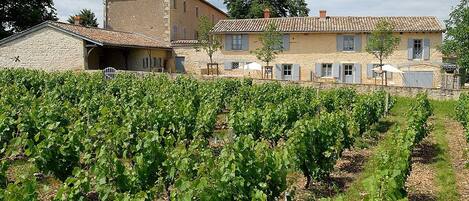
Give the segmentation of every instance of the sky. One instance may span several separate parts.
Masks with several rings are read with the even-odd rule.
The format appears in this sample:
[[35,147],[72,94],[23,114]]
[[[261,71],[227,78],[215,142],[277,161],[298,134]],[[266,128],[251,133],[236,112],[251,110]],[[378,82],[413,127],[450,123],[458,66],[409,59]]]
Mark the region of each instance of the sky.
[[[306,0],[310,11],[310,16],[319,16],[319,10],[327,10],[329,16],[435,16],[442,20],[447,19],[452,7],[457,5],[460,0]],[[103,0],[54,0],[55,6],[57,10],[58,16],[61,21],[66,21],[68,16],[76,14],[80,10],[85,8],[90,9],[96,13],[100,27],[103,23]],[[223,3],[223,0],[207,0],[210,2],[225,11],[227,10]]]

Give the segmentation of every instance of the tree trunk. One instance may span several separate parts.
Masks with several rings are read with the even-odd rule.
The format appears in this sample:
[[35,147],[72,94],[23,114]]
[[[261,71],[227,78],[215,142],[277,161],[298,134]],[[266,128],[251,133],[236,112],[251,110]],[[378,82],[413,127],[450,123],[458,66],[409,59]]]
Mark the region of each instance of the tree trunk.
[[310,172],[305,163],[303,163],[302,166],[303,173],[307,180],[307,181],[304,188],[307,189],[309,188],[311,181],[311,177]]

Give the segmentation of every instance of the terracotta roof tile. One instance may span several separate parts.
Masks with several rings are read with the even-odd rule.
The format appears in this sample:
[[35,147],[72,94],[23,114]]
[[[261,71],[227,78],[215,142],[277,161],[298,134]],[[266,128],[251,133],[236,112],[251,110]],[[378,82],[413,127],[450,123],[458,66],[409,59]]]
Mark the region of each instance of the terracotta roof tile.
[[57,22],[47,22],[51,25],[61,29],[102,44],[106,46],[142,47],[157,48],[170,48],[170,43],[166,42],[149,37],[141,34],[135,33],[115,31],[108,30],[99,28],[95,28],[80,26],[69,24]]
[[244,33],[255,32],[261,32],[266,29],[267,26],[270,22],[276,24],[281,32],[290,32],[297,33],[314,32],[337,33],[371,32],[379,20],[386,20],[393,24],[396,32],[444,32],[445,28],[436,17],[327,17],[325,20],[318,17],[287,17],[289,18],[247,19],[225,20],[219,21],[215,26],[212,33],[231,33],[240,32]]

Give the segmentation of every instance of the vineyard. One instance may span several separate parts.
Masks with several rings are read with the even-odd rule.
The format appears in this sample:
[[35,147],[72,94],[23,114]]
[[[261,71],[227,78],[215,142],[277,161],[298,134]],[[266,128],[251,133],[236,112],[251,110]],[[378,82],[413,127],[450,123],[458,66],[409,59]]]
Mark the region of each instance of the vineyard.
[[[58,189],[46,198],[56,200],[271,200],[282,199],[290,192],[289,174],[298,173],[306,178],[305,189],[315,182],[327,180],[344,151],[352,148],[386,113],[394,104],[393,98],[382,91],[359,94],[351,89],[320,91],[310,88],[273,83],[257,85],[248,79],[219,79],[204,81],[186,77],[179,77],[173,80],[165,76],[150,75],[143,77],[122,74],[111,80],[104,80],[101,74],[71,73],[51,73],[23,70],[2,70],[0,74],[0,155],[2,159],[0,166],[0,200],[39,200],[44,181],[55,184]],[[420,94],[414,101],[406,117],[406,127],[392,132],[390,140],[394,147],[377,147],[375,169],[364,176],[362,191],[366,192],[362,200],[395,200],[405,198],[404,184],[410,171],[410,159],[412,150],[430,131],[427,120],[432,114],[432,108],[425,94]],[[8,176],[10,168],[21,161],[35,167],[34,175],[13,180]],[[468,125],[469,96],[462,96],[458,118],[464,125]],[[334,200],[347,200],[346,195],[338,195]]]

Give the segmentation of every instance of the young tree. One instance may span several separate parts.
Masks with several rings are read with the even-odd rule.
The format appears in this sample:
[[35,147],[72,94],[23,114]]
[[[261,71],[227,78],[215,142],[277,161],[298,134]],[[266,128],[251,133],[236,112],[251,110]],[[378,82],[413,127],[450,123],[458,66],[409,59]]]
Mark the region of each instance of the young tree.
[[254,51],[250,52],[256,55],[257,59],[258,59],[266,63],[266,66],[269,66],[269,63],[275,59],[278,53],[282,52],[283,47],[282,46],[282,35],[281,33],[277,31],[277,27],[274,23],[270,23],[260,38],[261,46]]
[[460,4],[454,8],[450,15],[450,19],[445,21],[447,30],[444,41],[441,48],[442,52],[446,55],[451,56],[457,56],[457,65],[465,70],[469,70],[469,39],[468,35],[469,31],[469,0],[461,0]]
[[[383,60],[388,58],[397,48],[400,42],[400,37],[393,35],[394,29],[393,25],[387,21],[383,20],[378,22],[374,30],[368,39],[368,44],[365,50],[370,54],[374,55],[380,62],[379,66],[381,71],[383,66]],[[382,77],[382,86],[384,83],[384,76],[380,76]]]
[[213,54],[222,48],[222,44],[218,36],[212,34],[211,31],[214,25],[206,16],[204,16],[200,18],[198,29],[198,34],[197,43],[195,47],[196,50],[199,51],[203,50],[209,57],[210,59],[210,64],[213,64]]
[[263,12],[265,8],[269,8],[271,11],[272,17],[289,17],[308,16],[309,10],[307,7],[307,3],[303,0],[248,0],[250,1],[242,0],[224,0],[225,5],[227,6],[228,12],[231,18],[238,19],[261,18],[263,17]]
[[15,33],[23,31],[36,25],[48,20],[59,20],[56,16],[56,10],[54,7],[53,0],[2,0],[2,3],[0,3],[0,39],[7,37]]
[[74,24],[75,22],[75,16],[80,16],[81,22],[80,20],[80,25],[90,27],[98,27],[99,23],[98,25],[97,19],[94,13],[89,9],[82,9],[79,14],[73,15],[69,17],[67,21],[71,24]]

